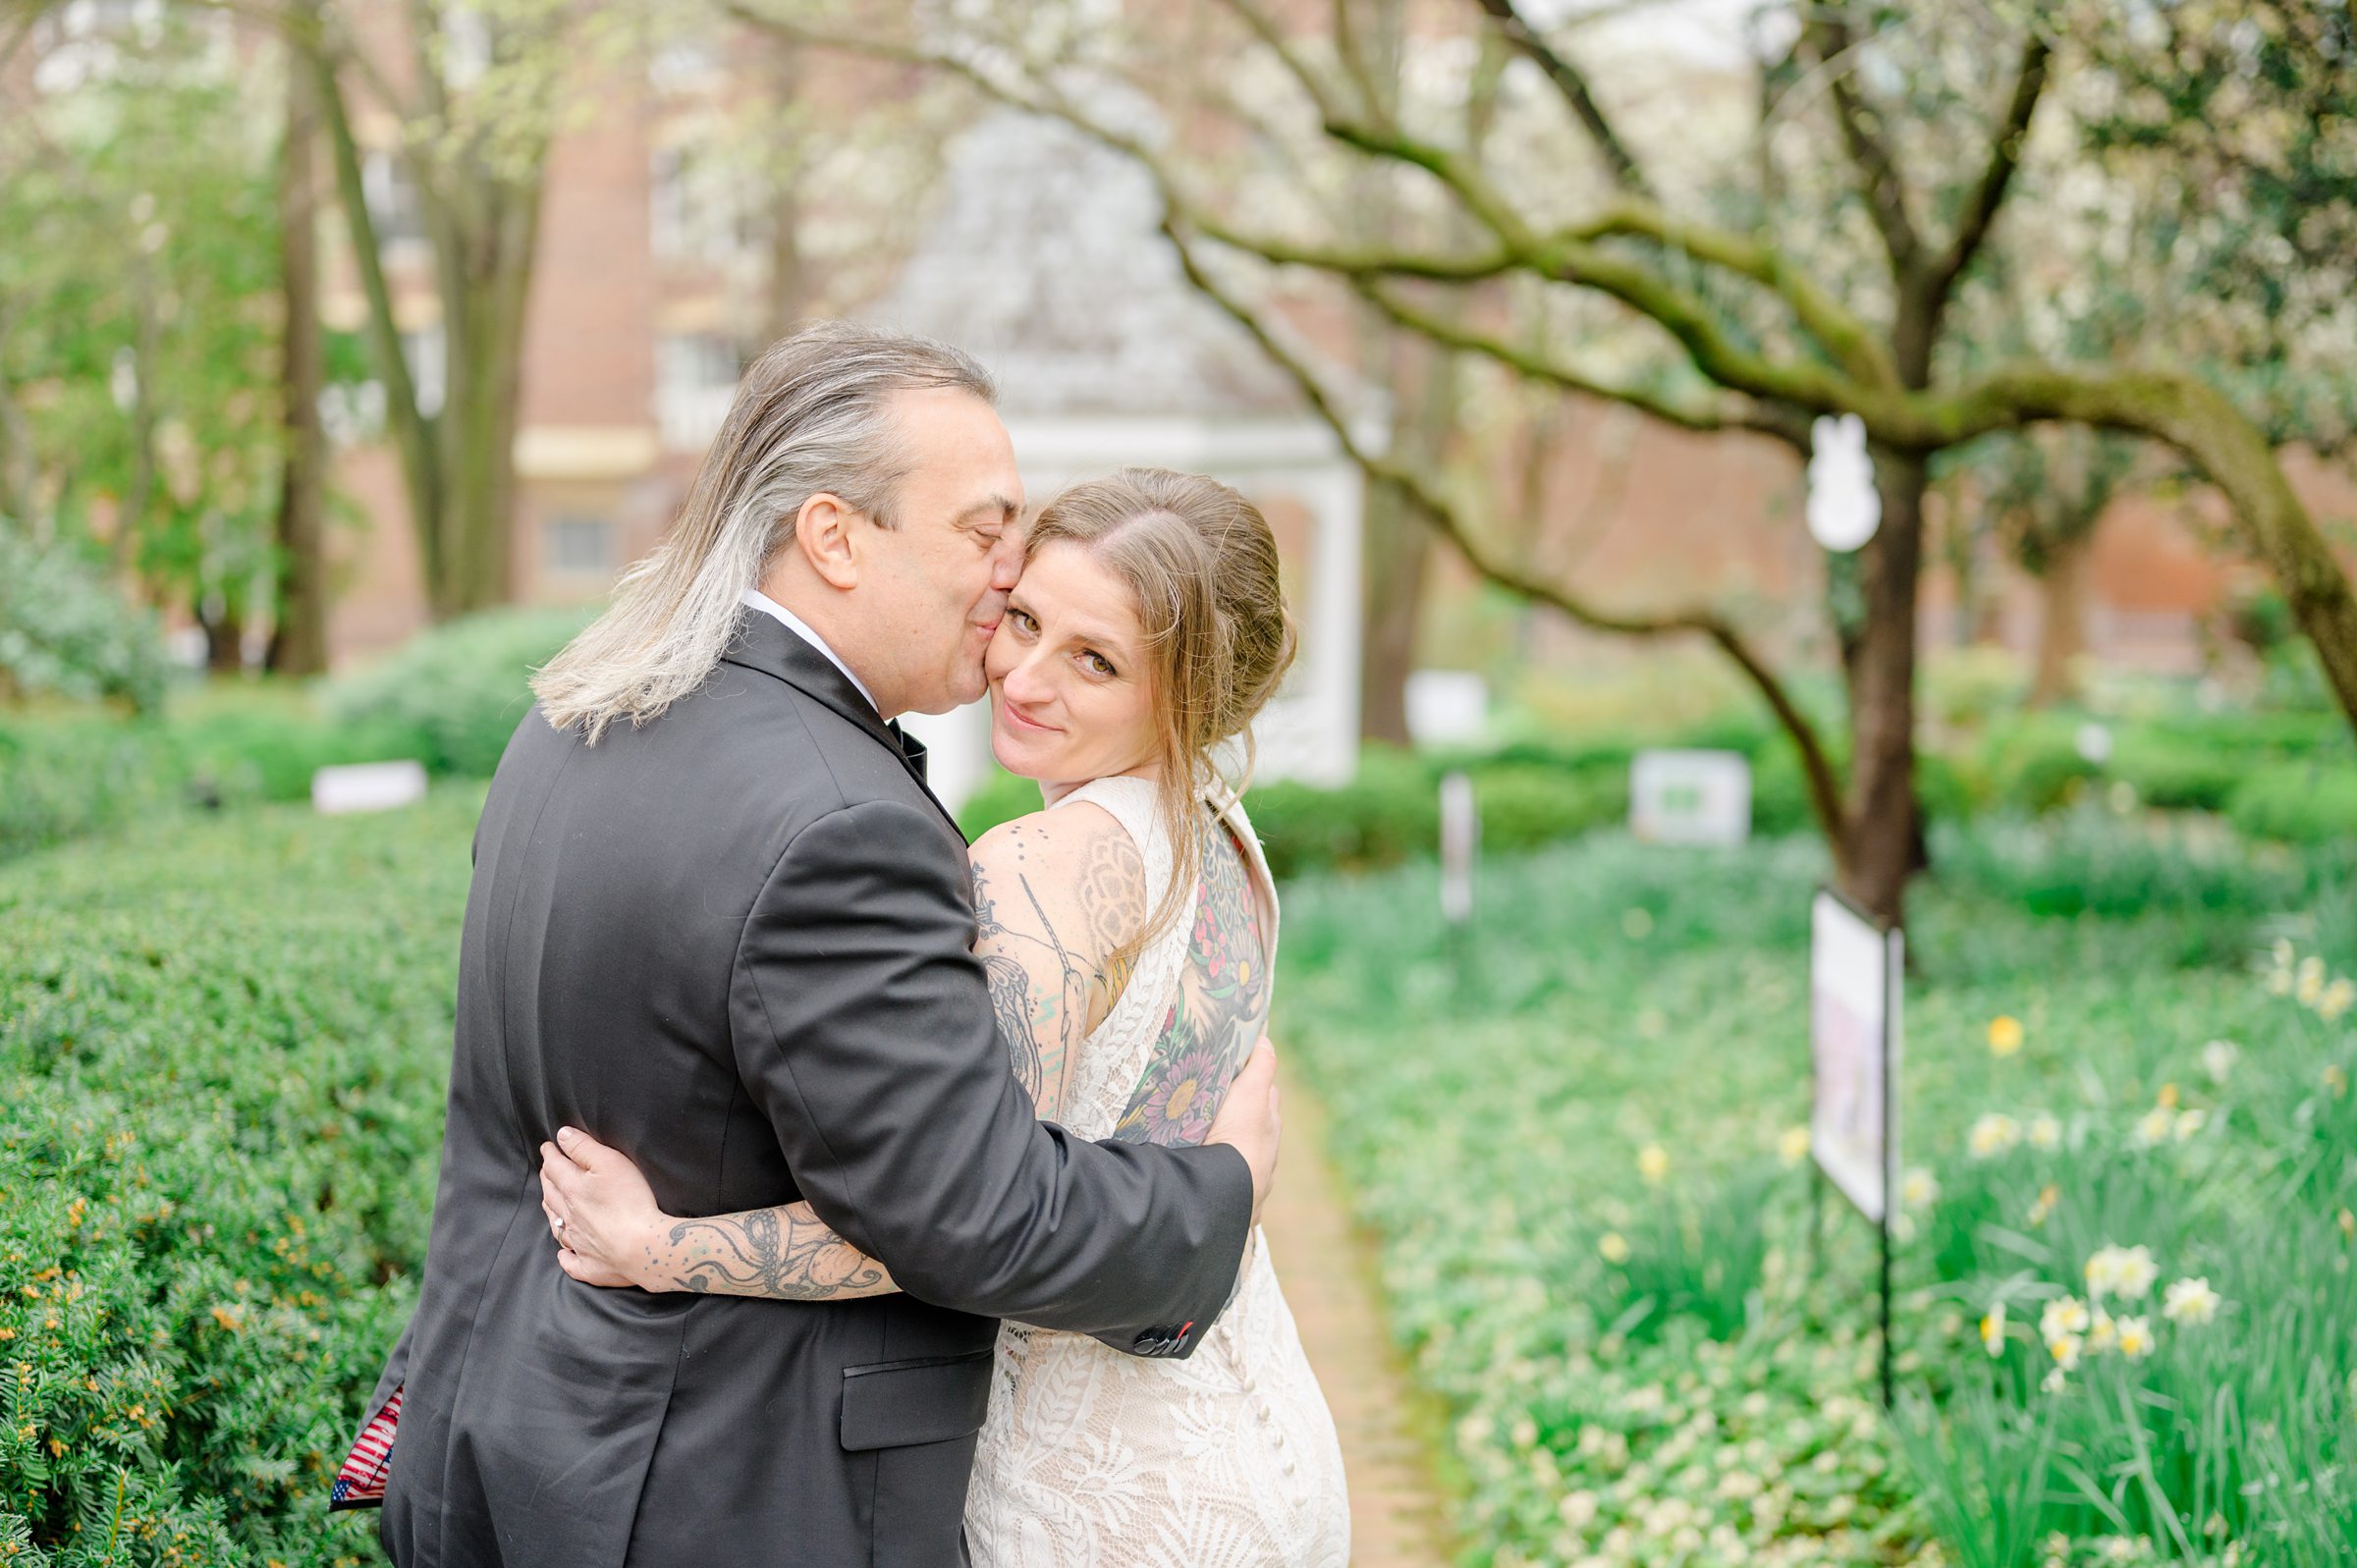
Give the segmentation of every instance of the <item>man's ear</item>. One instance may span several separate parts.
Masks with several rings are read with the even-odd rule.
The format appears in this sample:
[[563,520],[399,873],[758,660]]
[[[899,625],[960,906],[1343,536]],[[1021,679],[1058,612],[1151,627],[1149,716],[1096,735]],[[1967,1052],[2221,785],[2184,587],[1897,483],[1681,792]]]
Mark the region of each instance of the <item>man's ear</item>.
[[832,587],[848,591],[857,586],[859,562],[853,533],[860,514],[838,495],[822,491],[806,499],[796,515],[793,542],[815,572]]

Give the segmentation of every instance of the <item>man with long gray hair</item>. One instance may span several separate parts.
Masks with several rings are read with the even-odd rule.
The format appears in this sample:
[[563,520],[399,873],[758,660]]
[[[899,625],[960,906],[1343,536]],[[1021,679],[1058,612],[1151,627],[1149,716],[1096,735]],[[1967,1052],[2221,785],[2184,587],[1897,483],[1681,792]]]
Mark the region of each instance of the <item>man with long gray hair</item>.
[[[420,1305],[381,1379],[341,1492],[383,1495],[382,1541],[400,1568],[757,1563],[941,1565],[964,1561],[959,1520],[1001,1316],[1089,1333],[1135,1354],[1187,1355],[1228,1298],[1277,1154],[1277,1116],[1265,1050],[1232,1092],[1207,1147],[1088,1144],[1041,1122],[1012,1071],[979,962],[963,839],[923,784],[922,756],[891,717],[945,710],[982,695],[982,656],[1021,565],[1021,483],[984,371],[941,345],[837,323],[802,329],[752,365],[672,534],[625,578],[612,609],[544,670],[481,815],[463,946],[447,1135]],[[797,1201],[790,1224],[713,1223],[705,1268],[826,1294],[857,1286],[846,1241],[889,1270],[902,1293],[811,1302],[598,1289],[570,1277],[542,1217],[541,1146],[575,1127],[630,1155],[669,1214],[712,1217]]]

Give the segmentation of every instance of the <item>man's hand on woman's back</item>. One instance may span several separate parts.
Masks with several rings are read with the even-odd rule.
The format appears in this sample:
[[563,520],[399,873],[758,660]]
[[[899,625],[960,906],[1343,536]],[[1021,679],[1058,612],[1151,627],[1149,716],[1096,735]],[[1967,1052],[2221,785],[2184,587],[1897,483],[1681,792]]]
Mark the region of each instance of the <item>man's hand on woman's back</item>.
[[1276,1077],[1276,1054],[1274,1045],[1264,1034],[1233,1083],[1206,1139],[1206,1144],[1227,1144],[1238,1150],[1250,1167],[1253,1189],[1253,1224],[1260,1222],[1262,1209],[1274,1183],[1281,1137],[1280,1098]]

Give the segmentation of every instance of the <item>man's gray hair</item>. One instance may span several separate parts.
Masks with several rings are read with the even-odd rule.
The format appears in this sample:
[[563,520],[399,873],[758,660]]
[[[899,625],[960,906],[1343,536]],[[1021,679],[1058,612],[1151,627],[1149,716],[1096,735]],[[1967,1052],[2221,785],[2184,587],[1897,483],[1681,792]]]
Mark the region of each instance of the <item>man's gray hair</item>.
[[706,679],[730,644],[744,589],[760,584],[774,556],[790,542],[799,510],[814,495],[833,494],[888,528],[911,460],[887,407],[895,393],[953,388],[995,403],[996,389],[987,371],[967,353],[947,345],[852,322],[807,323],[763,353],[743,374],[727,419],[703,460],[681,516],[659,546],[622,575],[612,607],[555,657],[531,681],[545,717],[559,730],[579,727],[592,744],[617,718],[643,725]]

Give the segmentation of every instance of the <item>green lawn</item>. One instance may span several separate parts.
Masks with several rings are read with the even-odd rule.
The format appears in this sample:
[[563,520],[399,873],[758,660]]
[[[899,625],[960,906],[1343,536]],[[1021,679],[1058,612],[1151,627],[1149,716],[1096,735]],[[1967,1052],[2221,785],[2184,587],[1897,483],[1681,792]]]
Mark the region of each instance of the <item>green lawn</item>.
[[[2354,967],[2351,855],[2250,854],[2216,833],[2166,838],[2089,813],[2036,831],[1990,829],[1938,844],[1944,875],[1922,886],[1914,907],[1902,1147],[1940,1194],[1911,1213],[1899,1266],[1901,1388],[1942,1394],[1949,1416],[1885,1423],[1875,1404],[1871,1230],[1833,1202],[1813,1250],[1810,1175],[1793,1143],[1807,1115],[1806,905],[1824,857],[1802,840],[1721,853],[1648,848],[1613,835],[1486,869],[1480,929],[1461,979],[1437,939],[1431,869],[1295,884],[1288,893],[1281,1033],[1328,1104],[1339,1162],[1378,1236],[1398,1333],[1455,1418],[1452,1441],[1469,1485],[1460,1526],[1471,1563],[1933,1561],[1998,1564],[2118,1560],[2116,1552],[2212,1553],[2243,1541],[2244,1562],[2338,1563],[2357,1547],[2357,1491],[2347,1479],[2357,1326],[2345,1208],[2357,1195],[2357,1123],[2344,1089],[2356,1040],[2253,976],[2253,953],[2282,937]],[[2158,1349],[2136,1361],[2092,1349],[2055,1394],[2040,1388],[2054,1358],[2034,1335],[2046,1300],[2082,1285],[2083,1258],[2106,1243],[2150,1246],[2162,1276],[2144,1301],[2111,1305],[2155,1325]],[[2053,1114],[2057,1147],[1968,1157],[1967,1131],[1986,1112],[2028,1125]],[[2204,1274],[2226,1299],[2216,1324],[2179,1326],[2157,1312],[2163,1284]],[[2207,1115],[2185,1140],[2138,1150],[2135,1126],[2163,1099]],[[1988,1356],[1977,1324],[2001,1295],[2013,1328]],[[1996,1017],[2019,1019],[2025,1044],[2002,1058],[1988,1044]],[[2201,1063],[2213,1039],[2239,1046],[2221,1084]]]
[[[1937,844],[1944,872],[1920,892],[1908,1011],[1907,1158],[1938,1180],[1901,1260],[1903,1382],[1940,1406],[1889,1424],[1872,1404],[1871,1252],[1865,1227],[1829,1205],[1821,1249],[1809,1244],[1810,1183],[1787,1139],[1806,1114],[1805,908],[1822,857],[1800,839],[1723,854],[1646,849],[1610,835],[1485,868],[1483,925],[1461,979],[1442,955],[1429,867],[1290,885],[1279,1035],[1330,1104],[1339,1159],[1378,1235],[1399,1336],[1451,1415],[1469,1562],[1929,1561],[2013,1563],[2109,1559],[2108,1536],[2181,1557],[2245,1544],[2244,1562],[2336,1563],[2357,1544],[2347,1471],[2353,1351],[2351,1023],[2302,1004],[2300,958],[2325,955],[2312,1002],[2357,952],[2352,851],[2248,851],[2218,833],[2154,840],[2144,828],[2085,814],[2036,832],[1984,827]],[[355,1563],[375,1559],[370,1524],[320,1512],[328,1468],[411,1295],[430,1201],[474,788],[388,816],[323,821],[291,807],[198,815],[0,865],[0,1563]],[[2053,1394],[2037,1322],[2102,1245],[2149,1246],[2160,1276],[2141,1308],[2157,1347],[2141,1360],[2094,1347]],[[2056,1146],[1968,1159],[1966,1130],[1984,1113],[2056,1118]],[[2223,1303],[2209,1325],[2166,1323],[2153,1298],[2184,1276],[2206,1276]],[[1986,1043],[1995,1016],[2021,1020],[2023,1049],[2001,1059]],[[2011,1329],[1988,1357],[1975,1325],[2002,1298]],[[2278,937],[2296,946],[2280,997],[2266,982]],[[2136,1149],[2136,1126],[2168,1101],[2160,1147]],[[2221,1083],[2203,1060],[2212,1039],[2237,1043]]]

